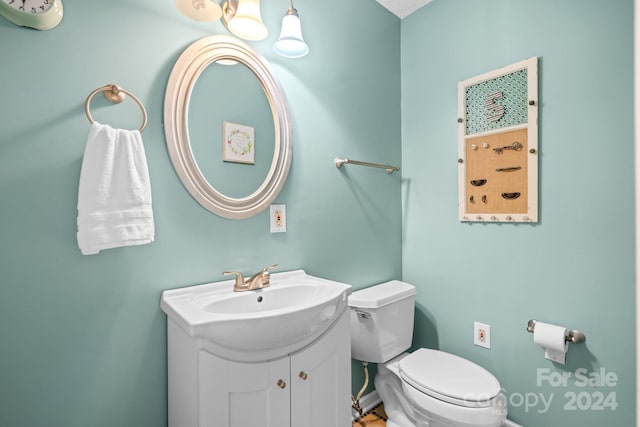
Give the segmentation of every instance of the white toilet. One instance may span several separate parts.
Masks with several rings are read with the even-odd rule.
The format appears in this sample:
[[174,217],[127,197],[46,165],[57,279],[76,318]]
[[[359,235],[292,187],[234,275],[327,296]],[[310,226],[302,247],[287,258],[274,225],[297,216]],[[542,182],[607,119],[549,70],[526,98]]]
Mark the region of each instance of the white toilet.
[[497,380],[490,372],[468,360],[445,352],[422,348],[410,353],[404,352],[411,346],[414,316],[415,286],[399,281],[392,281],[353,292],[349,298],[353,358],[359,360],[378,364],[378,373],[375,378],[375,387],[384,403],[388,419],[386,427],[500,427],[505,421],[507,413],[506,399]]

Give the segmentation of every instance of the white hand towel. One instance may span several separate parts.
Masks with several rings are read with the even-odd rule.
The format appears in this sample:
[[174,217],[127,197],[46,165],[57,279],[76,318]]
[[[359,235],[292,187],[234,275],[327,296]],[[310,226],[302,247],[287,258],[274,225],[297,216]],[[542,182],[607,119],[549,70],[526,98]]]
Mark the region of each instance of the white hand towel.
[[80,250],[84,255],[95,254],[104,249],[124,246],[145,244],[153,241],[155,232],[151,200],[151,191],[147,164],[140,131],[117,129],[95,122],[91,126],[86,145],[81,169],[78,198],[77,239]]

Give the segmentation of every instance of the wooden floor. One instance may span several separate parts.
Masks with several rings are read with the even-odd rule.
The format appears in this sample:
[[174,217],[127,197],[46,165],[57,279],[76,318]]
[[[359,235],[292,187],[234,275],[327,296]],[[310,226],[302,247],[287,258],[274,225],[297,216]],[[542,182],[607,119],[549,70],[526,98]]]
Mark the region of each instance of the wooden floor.
[[352,427],[386,427],[386,419],[387,419],[383,404],[381,403],[369,411],[363,414],[363,416],[357,419],[352,423]]

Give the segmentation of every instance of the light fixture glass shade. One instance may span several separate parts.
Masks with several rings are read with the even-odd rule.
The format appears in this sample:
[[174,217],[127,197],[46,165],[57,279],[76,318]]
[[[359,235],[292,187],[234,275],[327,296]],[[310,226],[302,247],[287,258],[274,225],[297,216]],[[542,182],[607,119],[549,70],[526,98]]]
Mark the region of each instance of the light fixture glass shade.
[[228,22],[228,29],[234,34],[242,39],[251,40],[261,40],[267,37],[269,31],[262,21],[260,9],[260,0],[239,0],[235,14]]
[[212,0],[176,0],[175,4],[178,10],[184,15],[191,19],[199,21],[214,21],[221,18],[222,14],[221,8],[217,3]]
[[282,56],[289,58],[299,58],[304,56],[309,52],[309,48],[303,38],[301,30],[301,23],[296,9],[288,9],[287,15],[283,16],[281,31],[279,39],[275,44],[274,47],[275,52]]

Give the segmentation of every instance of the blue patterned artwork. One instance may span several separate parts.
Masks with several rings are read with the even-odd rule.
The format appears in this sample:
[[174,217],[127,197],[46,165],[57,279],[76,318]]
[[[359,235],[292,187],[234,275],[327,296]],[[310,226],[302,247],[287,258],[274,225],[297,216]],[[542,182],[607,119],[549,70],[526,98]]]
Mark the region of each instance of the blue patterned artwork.
[[470,86],[466,88],[466,134],[471,135],[528,123],[527,106],[527,69],[523,69]]

